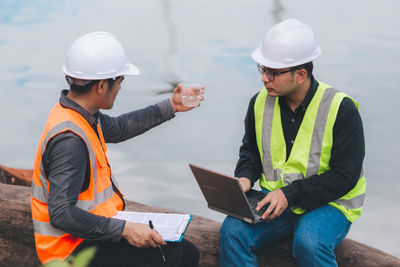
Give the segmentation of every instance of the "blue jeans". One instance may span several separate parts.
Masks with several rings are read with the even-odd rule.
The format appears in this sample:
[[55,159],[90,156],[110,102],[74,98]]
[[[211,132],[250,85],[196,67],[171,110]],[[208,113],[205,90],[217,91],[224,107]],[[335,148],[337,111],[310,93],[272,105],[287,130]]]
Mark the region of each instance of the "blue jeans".
[[220,231],[220,267],[233,266],[258,266],[256,253],[259,248],[293,236],[293,254],[296,259],[299,266],[337,266],[334,250],[339,243],[344,239],[350,228],[351,224],[346,218],[341,211],[329,205],[325,205],[302,215],[295,215],[290,209],[286,209],[280,217],[276,218],[269,222],[264,221],[256,224],[250,224],[228,216],[224,221]]

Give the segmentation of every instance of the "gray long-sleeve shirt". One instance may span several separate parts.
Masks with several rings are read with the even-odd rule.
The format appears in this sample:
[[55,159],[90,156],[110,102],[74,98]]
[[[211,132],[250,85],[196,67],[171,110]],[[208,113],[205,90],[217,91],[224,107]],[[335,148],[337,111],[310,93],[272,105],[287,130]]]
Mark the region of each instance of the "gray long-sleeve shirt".
[[[51,225],[56,228],[88,240],[106,240],[119,241],[126,221],[92,214],[75,206],[79,193],[87,189],[89,183],[90,169],[87,149],[83,140],[72,132],[66,132],[57,135],[50,140],[42,157],[44,167],[49,183],[48,208]],[[116,117],[110,117],[100,112],[93,115],[66,96],[68,90],[63,90],[61,94],[60,103],[63,107],[73,109],[81,114],[97,132],[96,127],[97,121],[100,120],[103,134],[106,143],[117,143],[141,134],[154,127],[168,120],[172,119],[175,115],[169,100],[167,99],[157,104]]]

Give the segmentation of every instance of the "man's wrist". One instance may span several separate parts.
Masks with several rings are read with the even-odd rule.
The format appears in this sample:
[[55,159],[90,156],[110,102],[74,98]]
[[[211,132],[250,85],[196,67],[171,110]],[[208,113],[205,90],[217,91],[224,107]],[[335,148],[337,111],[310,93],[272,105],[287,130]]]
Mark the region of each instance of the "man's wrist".
[[295,186],[292,185],[294,184],[290,184],[290,185],[280,188],[283,193],[285,196],[287,200],[288,204],[289,207],[293,206],[297,206],[298,204],[297,195],[297,191],[295,187]]
[[118,224],[119,225],[118,234],[114,235],[116,236],[115,241],[118,241],[122,240],[120,239],[124,237],[124,232],[126,224],[126,220],[114,219],[119,221]]
[[253,187],[255,182],[259,179],[253,179],[254,174],[250,171],[243,171],[245,170],[239,172],[235,172],[235,177],[244,177],[250,180],[251,184],[251,187]]
[[249,178],[245,177],[239,177],[239,182],[244,192],[246,192],[250,190],[252,186],[251,180]]
[[175,114],[176,110],[174,103],[173,102],[173,101],[172,97],[170,98],[169,98],[172,109]]

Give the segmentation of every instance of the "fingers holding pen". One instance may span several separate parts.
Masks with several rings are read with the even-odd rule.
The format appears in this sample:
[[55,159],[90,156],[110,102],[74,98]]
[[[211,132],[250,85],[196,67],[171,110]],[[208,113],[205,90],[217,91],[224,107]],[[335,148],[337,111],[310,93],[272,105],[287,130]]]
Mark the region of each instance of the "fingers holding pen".
[[154,242],[155,242],[157,246],[160,245],[166,245],[166,243],[163,239],[161,235],[156,231],[153,224],[151,220],[149,220],[149,226],[153,233],[152,238]]
[[158,232],[150,228],[149,225],[137,223],[126,222],[124,229],[122,233],[122,237],[126,239],[132,246],[139,247],[156,247],[159,245],[166,245],[166,243]]
[[163,239],[161,235],[155,230],[152,230],[152,234],[151,236],[153,243],[154,241],[155,246],[151,246],[153,247],[157,247],[159,245],[167,245],[167,244]]
[[164,241],[159,233],[153,230],[151,230],[148,235],[146,239],[144,241],[144,247],[150,248],[148,247],[157,248],[158,246],[159,245],[166,245],[166,242]]

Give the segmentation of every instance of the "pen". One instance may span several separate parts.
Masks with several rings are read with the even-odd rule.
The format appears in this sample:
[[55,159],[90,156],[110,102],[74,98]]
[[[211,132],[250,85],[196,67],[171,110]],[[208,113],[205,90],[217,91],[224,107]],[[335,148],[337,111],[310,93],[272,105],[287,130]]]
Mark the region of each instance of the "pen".
[[[166,259],[163,251],[161,246],[159,244],[158,247],[160,250],[162,258],[164,263],[166,262]],[[153,224],[151,220],[149,220],[149,225],[152,230],[154,230],[154,228]]]

